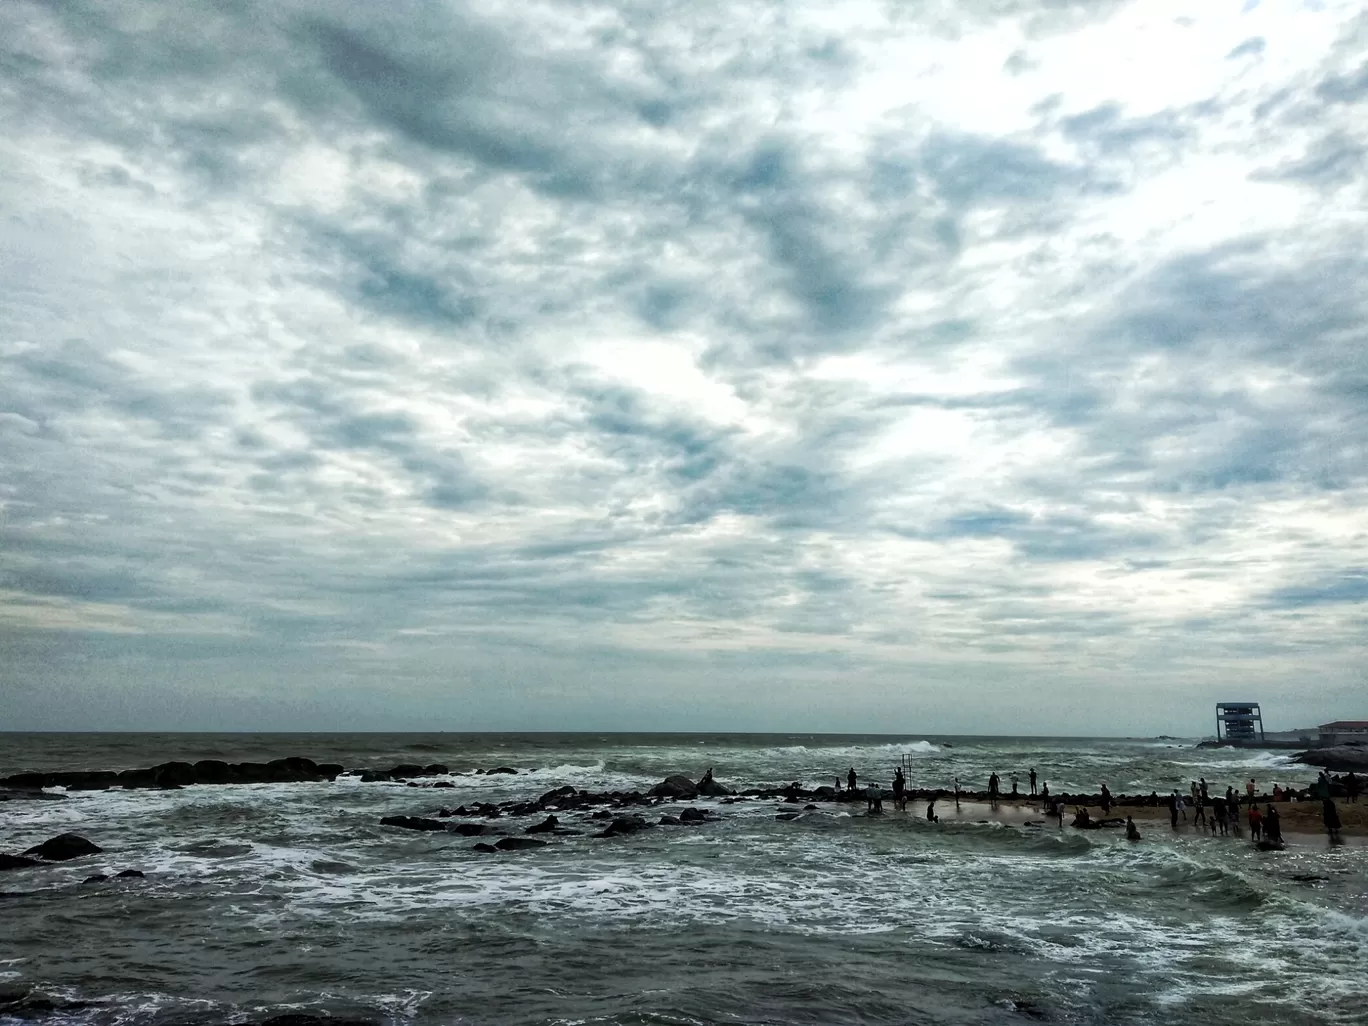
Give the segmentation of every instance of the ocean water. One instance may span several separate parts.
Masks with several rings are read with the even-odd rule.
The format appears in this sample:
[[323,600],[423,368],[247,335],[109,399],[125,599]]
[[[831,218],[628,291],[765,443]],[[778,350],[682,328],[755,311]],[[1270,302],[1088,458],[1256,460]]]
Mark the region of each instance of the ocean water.
[[[1202,776],[1214,785],[1307,781],[1315,776],[1280,753],[1193,749],[1193,741],[796,735],[0,735],[0,776],[24,770],[137,768],[173,759],[259,761],[295,754],[363,769],[408,762],[449,764],[452,790],[358,781],[75,793],[65,801],[0,803],[0,851],[17,852],[59,832],[78,831],[107,851],[73,863],[0,875],[0,985],[28,983],[67,1006],[44,1016],[51,1023],[204,1024],[255,1021],[287,1011],[327,1012],[391,1024],[1079,1023],[1084,1024],[1364,1023],[1368,976],[1368,847],[1305,837],[1279,853],[1261,853],[1244,841],[1154,830],[1134,846],[1113,833],[992,821],[973,809],[927,824],[921,805],[876,819],[835,804],[780,822],[775,801],[691,802],[721,815],[701,828],[658,828],[627,838],[592,839],[587,818],[561,813],[562,824],[587,831],[534,851],[482,856],[471,838],[382,828],[383,815],[432,815],[439,806],[534,797],[564,783],[591,790],[644,790],[672,772],[698,777],[706,767],[731,787],[833,783],[853,764],[863,779],[886,783],[902,755],[912,762],[911,786],[985,788],[988,772],[1022,776],[1033,765],[1054,791],[1164,792]],[[146,880],[82,886],[89,874],[140,868]],[[459,771],[508,765],[521,772],[507,776],[462,775]],[[541,817],[497,821],[513,835]]]

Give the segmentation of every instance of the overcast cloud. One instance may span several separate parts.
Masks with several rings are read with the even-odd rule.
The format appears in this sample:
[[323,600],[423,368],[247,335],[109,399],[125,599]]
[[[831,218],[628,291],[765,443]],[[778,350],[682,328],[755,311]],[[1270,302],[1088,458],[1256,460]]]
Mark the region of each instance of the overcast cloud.
[[1204,2],[574,3],[6,0],[0,11],[0,728],[763,729],[1080,733],[1203,733],[1216,699],[1251,696],[1275,727],[1367,714],[1368,560],[1368,19],[1357,2]]

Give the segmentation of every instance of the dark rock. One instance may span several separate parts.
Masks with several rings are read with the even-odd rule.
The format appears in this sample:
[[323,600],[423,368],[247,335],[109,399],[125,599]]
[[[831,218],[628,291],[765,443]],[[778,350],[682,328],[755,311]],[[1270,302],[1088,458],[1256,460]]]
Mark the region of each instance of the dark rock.
[[415,764],[400,764],[389,770],[388,773],[392,778],[403,778],[426,775],[423,767]]
[[86,839],[75,834],[63,834],[33,847],[22,853],[27,856],[35,855],[50,861],[65,861],[93,854],[99,854],[104,850]]
[[647,792],[651,797],[684,798],[694,798],[698,793],[697,787],[692,780],[682,775],[674,775],[667,778]]
[[233,768],[226,762],[219,760],[203,760],[194,764],[193,768],[195,776],[198,782],[206,784],[225,784],[233,782],[236,778]]
[[321,764],[316,767],[316,771],[319,776],[331,781],[344,772],[344,767],[339,764]]
[[638,815],[615,818],[607,829],[594,836],[605,838],[634,834],[651,826],[642,816]]
[[554,831],[559,825],[557,817],[553,815],[549,815],[545,820],[540,823],[530,826],[524,830],[525,834],[545,833]]
[[31,858],[0,853],[0,871],[32,868],[45,864]]
[[708,817],[705,811],[692,807],[688,807],[680,811],[679,815],[679,819],[682,824],[689,825],[694,825],[706,822]]
[[381,825],[392,826],[411,830],[426,831],[446,831],[446,825],[438,820],[407,816],[391,816],[381,819]]
[[448,789],[455,788],[455,784],[450,781],[438,781],[431,785],[435,788],[446,788]]
[[663,815],[658,822],[658,825],[665,826],[674,826],[681,825],[681,820],[671,815]]
[[309,866],[314,872],[341,875],[354,873],[358,872],[358,868],[345,862],[325,860],[315,860]]
[[141,871],[133,869],[127,869],[116,874],[116,878],[121,879],[141,879],[145,878],[145,874]]
[[0,1009],[20,1003],[30,994],[32,989],[30,985],[19,983],[0,983]]
[[516,774],[518,770],[508,767],[500,767],[498,768],[487,770],[487,775],[504,774]]
[[276,1016],[265,1021],[259,1026],[377,1026],[374,1022],[367,1020],[346,1019],[338,1018],[327,1015],[318,1015],[294,1013]]
[[380,782],[387,781],[392,779],[387,772],[374,772],[368,771],[361,774],[360,779],[362,783]]
[[495,844],[496,848],[501,851],[527,850],[546,846],[547,842],[525,837],[504,837]]
[[55,801],[67,800],[64,794],[50,793],[39,790],[21,789],[0,789],[0,802],[9,801],[40,801],[44,800]]
[[708,796],[720,797],[733,795],[735,792],[731,789],[710,778],[705,777],[696,786],[697,793],[701,795]]
[[473,850],[484,853],[496,853],[499,849],[493,845],[485,842],[481,842],[474,845]]
[[539,798],[537,804],[541,806],[545,806],[565,799],[575,795],[576,790],[573,786],[567,785],[545,793]]
[[782,821],[788,821],[797,819],[800,814],[796,812],[783,812],[776,814],[775,819]]
[[464,836],[477,836],[489,832],[489,829],[484,824],[472,823],[459,823],[450,825],[448,828],[451,832]]
[[433,764],[425,767],[424,771],[426,775],[445,775],[449,774],[449,767],[444,764]]
[[105,882],[109,880],[109,876],[105,874],[97,874],[85,878],[82,882],[83,885],[88,884]]
[[153,767],[149,772],[156,786],[163,787],[191,785],[197,783],[196,771],[192,764],[184,762],[169,762]]

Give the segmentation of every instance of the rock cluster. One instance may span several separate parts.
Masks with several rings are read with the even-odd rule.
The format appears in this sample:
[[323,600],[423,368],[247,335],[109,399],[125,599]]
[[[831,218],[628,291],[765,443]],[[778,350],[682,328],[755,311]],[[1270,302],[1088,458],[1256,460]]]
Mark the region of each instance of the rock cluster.
[[0,787],[25,790],[31,793],[40,788],[62,786],[69,791],[104,790],[115,787],[132,788],[173,788],[196,784],[238,784],[284,782],[331,781],[344,771],[341,765],[318,764],[306,758],[290,757],[263,763],[248,762],[231,764],[220,760],[204,760],[194,763],[168,762],[150,768],[115,771],[72,771],[20,773],[0,780]]

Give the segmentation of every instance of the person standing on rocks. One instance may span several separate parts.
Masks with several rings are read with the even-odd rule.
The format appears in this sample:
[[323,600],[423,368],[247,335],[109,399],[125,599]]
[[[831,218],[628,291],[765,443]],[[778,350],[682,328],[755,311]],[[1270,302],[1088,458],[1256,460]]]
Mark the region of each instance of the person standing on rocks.
[[857,789],[857,775],[852,765],[849,770],[847,776],[847,789],[852,792]]
[[1256,804],[1251,804],[1248,814],[1248,818],[1251,840],[1257,843],[1261,839],[1262,829],[1262,815]]
[[1193,824],[1195,828],[1200,823],[1204,828],[1208,825],[1208,821],[1205,806],[1205,801],[1199,790],[1193,797],[1194,805]]
[[1167,802],[1170,813],[1171,823],[1171,828],[1176,832],[1178,828],[1178,796],[1175,789],[1168,797]]
[[1362,787],[1361,782],[1352,769],[1343,780],[1350,803],[1357,804]]
[[1111,793],[1106,783],[1104,781],[1101,785],[1101,807],[1104,815],[1108,814],[1113,803]]
[[959,811],[961,807],[960,802],[960,795],[961,789],[959,779],[957,775],[953,780],[954,794],[955,802],[957,811]]
[[1251,802],[1254,800],[1257,788],[1256,787],[1256,782],[1254,778],[1250,778],[1246,785],[1246,791],[1247,799]]
[[1218,830],[1221,836],[1226,836],[1228,831],[1227,820],[1227,806],[1225,802],[1218,798],[1213,804],[1214,828]]
[[905,799],[906,781],[901,767],[896,767],[892,783],[892,788],[894,797],[895,809],[901,811],[905,811],[906,804]]
[[1035,797],[1037,796],[1037,770],[1032,766],[1029,771],[1029,778],[1030,796]]
[[990,803],[994,809],[997,807],[1000,785],[1000,779],[997,773],[993,772],[989,778],[988,786]]

